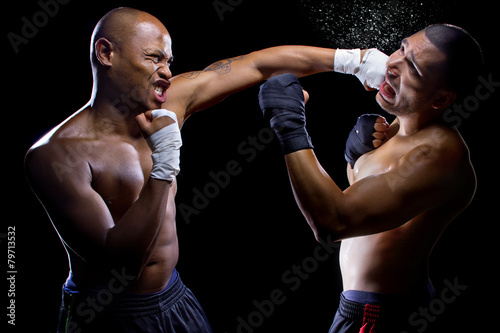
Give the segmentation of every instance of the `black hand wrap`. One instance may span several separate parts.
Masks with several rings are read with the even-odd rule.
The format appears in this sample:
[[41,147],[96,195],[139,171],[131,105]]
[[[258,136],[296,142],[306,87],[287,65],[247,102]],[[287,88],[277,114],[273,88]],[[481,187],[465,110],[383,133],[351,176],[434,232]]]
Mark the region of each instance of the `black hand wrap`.
[[345,154],[345,158],[352,168],[359,157],[360,157],[376,148],[373,145],[373,139],[374,141],[373,133],[375,132],[374,125],[376,121],[379,116],[378,114],[364,114],[358,118],[357,123],[351,131],[349,135],[346,143]]
[[280,142],[284,154],[288,154],[303,149],[314,148],[305,127],[306,123],[304,95],[300,84],[297,78],[291,74],[283,74],[270,79],[260,87],[259,98],[259,103],[264,115],[264,118],[269,121]]

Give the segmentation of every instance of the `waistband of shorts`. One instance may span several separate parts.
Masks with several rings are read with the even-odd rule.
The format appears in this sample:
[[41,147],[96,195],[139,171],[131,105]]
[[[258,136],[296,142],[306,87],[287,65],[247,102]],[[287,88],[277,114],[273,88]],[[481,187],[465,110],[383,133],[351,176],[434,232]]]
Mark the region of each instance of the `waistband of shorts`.
[[340,314],[345,317],[353,320],[362,319],[368,323],[371,319],[397,316],[417,310],[419,306],[427,304],[435,297],[435,290],[430,280],[426,287],[411,295],[395,295],[362,291],[354,290],[348,290],[341,293],[339,309]]
[[341,296],[338,310],[340,315],[351,320],[363,320],[363,322],[374,322],[384,313],[388,310],[381,304],[365,304],[352,301],[347,299],[342,292]]
[[127,292],[114,292],[108,288],[96,289],[88,289],[77,292],[70,292],[64,288],[65,293],[77,294],[78,302],[83,302],[88,305],[89,299],[93,304],[97,303],[98,308],[102,309],[102,315],[108,314],[121,317],[126,316],[138,317],[146,315],[152,315],[160,313],[172,307],[186,292],[186,288],[176,270],[175,269],[171,278],[164,289],[155,293],[144,294]]

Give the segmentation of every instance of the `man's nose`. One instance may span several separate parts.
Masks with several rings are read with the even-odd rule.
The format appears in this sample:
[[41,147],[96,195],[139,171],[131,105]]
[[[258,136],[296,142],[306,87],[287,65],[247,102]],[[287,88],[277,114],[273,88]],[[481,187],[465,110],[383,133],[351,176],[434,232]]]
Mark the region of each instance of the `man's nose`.
[[386,64],[389,75],[400,76],[401,70],[401,66],[403,57],[396,54],[392,54]]
[[169,80],[172,76],[172,74],[171,72],[168,64],[162,64],[157,68],[157,72],[161,79]]

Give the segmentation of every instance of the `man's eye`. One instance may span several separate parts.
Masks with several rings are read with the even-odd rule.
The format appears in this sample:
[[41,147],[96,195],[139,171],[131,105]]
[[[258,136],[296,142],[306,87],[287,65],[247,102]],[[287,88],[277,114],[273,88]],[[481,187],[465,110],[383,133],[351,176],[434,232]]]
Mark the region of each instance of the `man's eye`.
[[415,67],[410,64],[409,66],[410,70],[410,71],[412,74],[417,75],[418,73],[418,72]]
[[401,46],[399,52],[401,55],[404,55],[404,46]]
[[159,62],[161,57],[158,55],[149,55],[149,57],[154,63],[158,63]]

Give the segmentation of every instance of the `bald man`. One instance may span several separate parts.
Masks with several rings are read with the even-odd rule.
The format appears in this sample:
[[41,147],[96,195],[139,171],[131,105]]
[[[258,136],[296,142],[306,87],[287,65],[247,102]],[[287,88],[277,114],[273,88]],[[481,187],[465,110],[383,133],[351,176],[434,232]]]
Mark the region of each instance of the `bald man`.
[[175,269],[178,255],[174,200],[177,188],[175,177],[179,170],[179,149],[182,143],[179,130],[186,119],[195,112],[213,105],[229,95],[275,75],[287,72],[300,76],[332,70],[335,50],[311,47],[289,46],[272,48],[218,62],[202,70],[172,77],[169,67],[173,60],[170,35],[162,23],[150,14],[130,8],[119,8],[108,13],[96,25],[91,42],[91,61],[93,77],[93,91],[89,102],[39,140],[27,153],[25,164],[30,185],[46,210],[68,254],[70,272],[63,289],[63,300],[60,313],[59,332],[211,332],[210,325],[200,305],[190,290],[185,287]]

